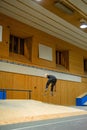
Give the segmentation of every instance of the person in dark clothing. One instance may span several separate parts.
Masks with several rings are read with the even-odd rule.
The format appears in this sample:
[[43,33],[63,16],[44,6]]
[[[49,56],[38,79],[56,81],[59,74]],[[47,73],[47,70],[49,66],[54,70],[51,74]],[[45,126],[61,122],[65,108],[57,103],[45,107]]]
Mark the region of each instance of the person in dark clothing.
[[53,92],[54,88],[54,86],[56,91],[56,86],[57,78],[55,76],[47,74],[44,75],[48,78],[47,84],[46,82],[45,93],[47,91],[50,84],[51,84],[51,89],[50,92],[51,90],[51,94],[53,97]]

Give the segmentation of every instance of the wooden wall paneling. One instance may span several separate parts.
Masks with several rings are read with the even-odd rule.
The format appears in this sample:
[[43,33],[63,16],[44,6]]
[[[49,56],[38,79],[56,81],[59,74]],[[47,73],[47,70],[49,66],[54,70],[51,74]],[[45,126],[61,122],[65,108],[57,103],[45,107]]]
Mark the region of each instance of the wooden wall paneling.
[[38,95],[38,90],[37,81],[37,77],[36,76],[32,76],[31,80],[32,84],[32,99],[37,100],[38,98],[37,99]]
[[67,81],[65,81],[61,80],[61,86],[60,84],[61,88],[61,104],[63,105],[67,105],[67,104],[68,96],[67,98],[68,92],[67,91],[68,85]]
[[[45,87],[47,80],[48,79],[44,78],[35,76],[32,76],[17,74],[5,72],[0,72],[0,88],[5,88],[22,89],[31,89],[32,91],[32,99],[39,100],[45,102],[56,104],[65,105],[75,105],[75,98],[81,94],[85,92],[87,92],[87,79],[85,78],[82,79],[82,83],[66,81],[58,80],[57,83],[56,88],[56,92],[54,92],[54,97],[50,96],[50,85],[49,88],[48,93],[45,97],[44,94]],[[7,99],[28,99],[29,95],[27,93],[23,92],[16,92],[8,91],[7,94]]]
[[0,47],[0,57],[3,58],[4,57],[5,58],[9,56],[8,49],[8,47],[4,45],[1,44]]
[[86,78],[82,78],[82,82],[87,83],[87,78],[85,77]]
[[77,49],[77,52],[71,51],[68,53],[70,54],[69,57],[69,68],[70,72],[77,74],[78,74],[82,75],[83,73],[83,58],[82,54],[80,54],[78,50],[80,49]]
[[0,88],[3,88],[4,84],[3,86],[3,73],[4,72],[0,71]]
[[0,77],[1,83],[0,81],[1,87],[2,88],[11,88],[13,83],[13,74],[12,73],[4,72],[0,72]]
[[26,81],[25,83],[26,79],[26,76],[22,74],[18,74],[14,73],[14,79],[13,88],[16,89],[26,89]]
[[37,56],[38,53],[38,47],[37,42],[38,44],[37,37],[34,35],[32,43],[32,61],[34,64],[38,64],[37,63],[38,54]]
[[49,103],[54,104],[55,104],[55,96],[51,96],[49,91]]
[[3,29],[2,32],[3,30],[2,35],[2,43],[0,45],[0,57],[8,57],[9,55],[9,35],[10,31],[8,26],[3,26]]
[[[25,91],[26,87],[26,76],[21,74],[14,74],[13,88],[14,89],[24,89]],[[27,92],[20,92],[22,91],[18,92],[17,91],[13,92],[14,94],[13,93],[14,97],[14,98],[18,99],[22,98],[23,99],[28,99],[28,97],[29,97]]]
[[37,82],[38,94],[38,100],[42,101],[43,91],[43,85],[42,87],[43,78],[41,77],[37,77]]
[[73,105],[71,104],[75,105],[75,100],[76,96],[74,95],[76,95],[76,91],[78,88],[78,86],[74,86],[74,83],[72,82],[68,82],[68,88],[67,86],[68,93],[67,97],[68,96],[67,104],[69,105]]
[[[4,72],[0,72],[0,88],[8,88],[8,89],[13,87],[13,74],[12,73]],[[10,98],[12,98],[12,92],[7,92],[9,91],[6,92],[7,98],[7,99]]]
[[82,85],[76,82],[74,84],[72,95],[73,99],[71,101],[72,104],[76,105],[76,98],[79,93],[80,93],[81,86]]
[[6,72],[5,75],[5,84],[6,88],[12,88],[13,84],[13,80],[14,76],[13,78],[13,73],[10,73]]
[[26,75],[26,89],[28,90],[32,90],[32,76],[30,75]]
[[32,97],[35,101],[36,100],[42,101],[42,93],[43,95],[42,90],[43,90],[42,83],[42,78],[37,76],[32,76],[32,89],[33,87],[32,92]]
[[30,75],[26,75],[26,88],[27,90],[31,90],[32,91],[31,94],[31,100],[32,98],[33,89],[32,82],[32,76]]
[[82,93],[83,93],[82,87],[82,83],[76,82],[68,82],[69,86],[68,91],[68,96],[69,94],[68,98],[69,100],[68,101],[68,105],[73,105],[71,104],[76,105],[76,97],[80,95]]
[[0,75],[0,88],[4,88],[5,87],[4,84],[4,78],[5,80],[4,75],[4,74],[1,70]]
[[87,82],[83,82],[81,83],[80,94],[79,95],[84,93],[87,92]]

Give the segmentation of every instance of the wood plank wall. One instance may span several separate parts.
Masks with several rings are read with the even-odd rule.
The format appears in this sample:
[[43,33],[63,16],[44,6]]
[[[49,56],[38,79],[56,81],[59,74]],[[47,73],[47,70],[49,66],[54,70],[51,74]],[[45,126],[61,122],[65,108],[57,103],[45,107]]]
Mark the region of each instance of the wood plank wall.
[[[81,94],[85,92],[87,92],[87,79],[85,76],[83,66],[83,58],[86,57],[87,59],[87,51],[83,50],[64,41],[49,35],[34,28],[30,26],[24,24],[8,17],[2,14],[0,14],[0,25],[4,26],[3,27],[3,40],[0,44],[0,59],[2,59],[15,62],[17,63],[21,63],[29,65],[35,65],[39,67],[46,68],[50,70],[55,70],[61,72],[67,72],[71,74],[75,74],[81,76],[82,76],[82,83],[69,81],[62,80],[58,80],[57,84],[57,88],[56,92],[53,97],[48,93],[45,97],[44,94],[44,90],[47,79],[43,77],[27,75],[12,73],[0,71],[0,88],[6,88],[25,89],[31,89],[32,91],[32,99],[50,103],[64,105],[75,105],[75,98]],[[30,37],[32,36],[33,37],[32,42],[32,47],[31,58],[32,60],[30,61],[26,58],[22,56],[16,54],[10,55],[9,50],[9,37],[10,33],[17,36],[24,38]],[[56,49],[63,50],[69,50],[69,70],[64,69],[58,66],[56,66],[55,51]],[[39,59],[38,54],[38,47],[39,43],[41,43],[48,46],[52,48],[53,52],[52,58],[53,56],[53,61],[49,61],[41,59]],[[28,94],[24,92],[9,92],[11,91],[7,92],[7,98],[10,99],[19,99],[17,98],[24,99],[28,99]]]
[[[54,96],[51,96],[50,93],[50,87],[47,95],[44,95],[45,84],[46,84],[47,79],[42,77],[32,76],[25,75],[13,73],[4,72],[0,72],[0,88],[10,88],[17,89],[32,90],[32,99],[41,101],[55,104],[68,105],[75,105],[75,98],[79,95],[87,91],[87,81],[83,77],[84,82],[80,83],[68,81],[58,80],[57,83],[56,88],[56,92],[54,92]],[[7,94],[7,99],[28,99],[28,93],[24,92],[16,92],[8,91]]]

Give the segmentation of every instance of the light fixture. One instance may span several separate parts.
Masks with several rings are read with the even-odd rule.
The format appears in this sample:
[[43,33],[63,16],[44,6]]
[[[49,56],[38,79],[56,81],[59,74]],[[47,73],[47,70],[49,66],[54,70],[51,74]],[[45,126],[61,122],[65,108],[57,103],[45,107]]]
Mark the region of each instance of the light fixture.
[[72,14],[74,13],[74,10],[67,6],[64,2],[65,1],[60,0],[56,2],[55,1],[54,6],[66,13],[71,15]]
[[80,22],[80,28],[84,29],[87,28],[87,21],[85,19],[81,19]]
[[42,0],[36,0],[38,2]]

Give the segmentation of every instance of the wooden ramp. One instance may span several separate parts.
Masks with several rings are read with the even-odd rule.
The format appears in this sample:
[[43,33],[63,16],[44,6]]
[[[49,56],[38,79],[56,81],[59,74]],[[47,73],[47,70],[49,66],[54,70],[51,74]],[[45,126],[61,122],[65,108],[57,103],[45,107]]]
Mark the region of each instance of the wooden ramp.
[[34,100],[0,100],[0,125],[10,124],[14,124],[16,123],[32,121],[41,120],[51,119],[55,118],[59,118],[71,116],[87,114],[87,111],[85,110],[80,109],[75,107],[75,108],[65,106],[49,104]]

